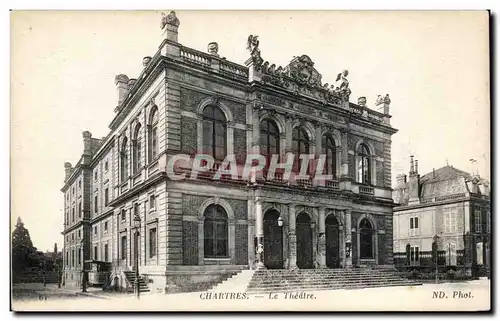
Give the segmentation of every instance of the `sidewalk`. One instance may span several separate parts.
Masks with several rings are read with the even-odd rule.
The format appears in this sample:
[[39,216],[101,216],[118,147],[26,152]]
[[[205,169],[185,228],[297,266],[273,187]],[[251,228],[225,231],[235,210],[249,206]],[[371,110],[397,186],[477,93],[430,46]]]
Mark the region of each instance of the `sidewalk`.
[[84,296],[102,299],[108,299],[121,296],[125,297],[130,295],[129,293],[113,292],[105,292],[100,288],[95,288],[91,287],[87,288],[87,292],[82,292],[82,289],[78,287],[64,286],[58,288],[57,284],[46,284],[45,286],[41,283],[26,283],[22,284],[13,284],[12,291],[13,297],[17,299],[30,299],[43,300],[50,297],[51,298],[57,297],[58,298],[74,298],[78,296]]

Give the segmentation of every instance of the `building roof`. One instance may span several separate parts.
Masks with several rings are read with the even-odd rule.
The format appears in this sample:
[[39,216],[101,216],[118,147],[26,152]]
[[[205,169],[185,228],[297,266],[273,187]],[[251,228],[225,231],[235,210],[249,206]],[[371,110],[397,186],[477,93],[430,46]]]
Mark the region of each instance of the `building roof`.
[[427,184],[456,179],[457,178],[462,177],[466,178],[470,178],[471,176],[470,174],[464,171],[457,169],[449,165],[443,167],[421,176],[420,180],[421,184]]

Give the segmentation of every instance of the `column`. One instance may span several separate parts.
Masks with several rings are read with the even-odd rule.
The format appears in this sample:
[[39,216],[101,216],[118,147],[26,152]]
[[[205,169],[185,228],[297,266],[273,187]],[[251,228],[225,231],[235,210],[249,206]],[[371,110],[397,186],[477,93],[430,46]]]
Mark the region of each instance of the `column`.
[[263,221],[262,204],[260,200],[255,201],[255,226],[257,241],[257,248],[256,250],[258,257],[257,269],[264,268],[263,257],[264,259],[263,232]]
[[296,229],[295,204],[289,204],[289,263],[289,268],[292,269],[297,267],[296,264],[297,253],[296,252]]
[[294,121],[293,115],[287,114],[286,117],[286,125],[285,123],[286,129],[286,136],[285,153],[290,152],[292,148],[292,135],[293,119]]
[[348,156],[348,139],[347,135],[348,135],[347,131],[342,131],[341,138],[341,179],[345,180],[349,179]]
[[351,209],[346,209],[345,211],[344,209],[345,217],[345,249],[346,247],[345,254],[345,267],[347,268],[351,268],[352,266],[352,258],[353,254],[352,247],[352,243],[351,222]]
[[326,255],[325,234],[325,208],[320,206],[319,211],[319,230],[318,245],[319,243],[318,250],[320,268],[325,268],[326,266]]

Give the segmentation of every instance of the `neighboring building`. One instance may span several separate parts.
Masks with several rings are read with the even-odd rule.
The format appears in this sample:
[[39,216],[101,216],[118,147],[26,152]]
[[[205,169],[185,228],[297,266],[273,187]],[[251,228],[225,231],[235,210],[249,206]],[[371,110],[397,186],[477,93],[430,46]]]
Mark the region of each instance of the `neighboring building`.
[[[445,251],[446,266],[456,266],[462,265],[457,258],[458,254],[464,253],[468,257],[470,266],[489,266],[489,252],[491,223],[489,182],[476,175],[472,175],[448,165],[424,175],[420,176],[418,172],[418,161],[411,156],[409,175],[401,174],[397,176],[397,183],[393,193],[394,202],[400,205],[394,208],[394,252],[398,253],[405,252],[408,245],[410,249],[412,265],[418,265],[419,258],[417,252],[422,251],[431,251],[434,237],[437,236],[438,251]],[[470,253],[464,250],[468,241],[470,241]]]
[[[113,267],[113,277],[123,278],[123,271],[133,270],[138,257],[140,274],[146,274],[153,290],[172,291],[215,280],[228,271],[263,266],[270,268],[331,268],[358,265],[392,265],[391,136],[398,131],[390,126],[389,96],[379,96],[372,109],[368,108],[364,97],[360,97],[357,104],[349,102],[350,90],[346,71],[339,74],[336,88],[324,84],[311,59],[304,55],[295,58],[284,68],[262,61],[256,36],[248,39],[251,56],[244,67],[220,57],[217,43],[208,44],[208,54],[178,44],[179,21],[173,12],[162,19],[166,37],[155,56],[143,58],[144,68],[136,80],[121,74],[116,77],[118,104],[109,135],[101,140],[92,138],[88,131],[83,134],[84,152],[76,167],[66,162],[65,201],[64,255],[66,280],[78,278],[83,258],[111,262]],[[258,175],[253,179],[212,179],[213,171],[196,180],[186,179],[177,180],[168,175],[167,164],[178,154],[192,155],[201,151],[214,157],[216,170],[226,155],[236,155],[239,171],[248,154],[279,155],[284,159],[286,153],[326,155],[326,174],[333,174],[333,179],[316,184],[310,179],[285,180],[279,170],[270,181]],[[140,231],[134,228],[134,216],[141,219]],[[262,256],[257,254],[258,248],[263,250]]]

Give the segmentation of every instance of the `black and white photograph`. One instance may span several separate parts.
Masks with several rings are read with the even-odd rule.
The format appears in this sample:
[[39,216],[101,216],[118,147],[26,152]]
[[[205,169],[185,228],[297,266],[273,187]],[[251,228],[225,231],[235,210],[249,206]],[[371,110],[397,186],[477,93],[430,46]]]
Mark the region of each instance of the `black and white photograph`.
[[169,10],[12,10],[10,11],[10,311],[164,311],[187,312],[216,311],[309,311],[313,312],[410,311],[490,311],[492,266],[490,28],[491,11],[483,10],[403,11],[321,10]]

